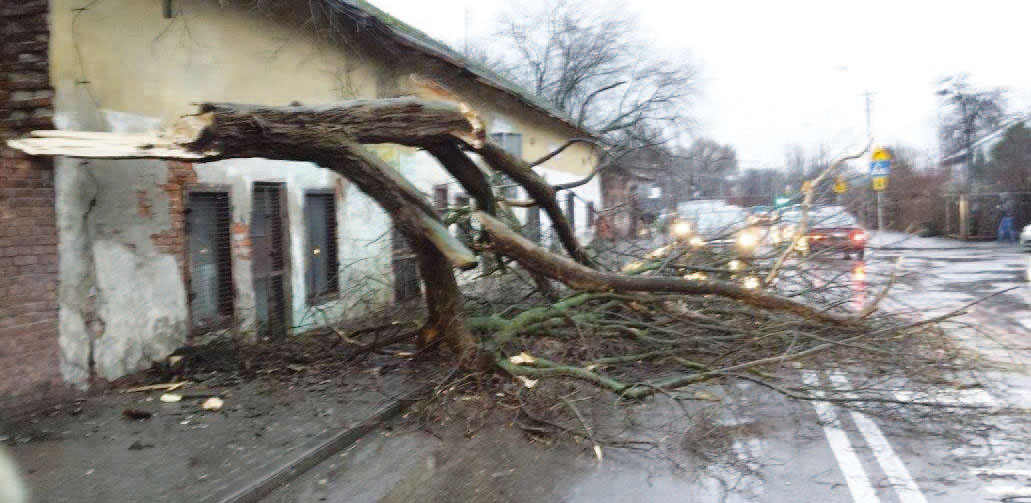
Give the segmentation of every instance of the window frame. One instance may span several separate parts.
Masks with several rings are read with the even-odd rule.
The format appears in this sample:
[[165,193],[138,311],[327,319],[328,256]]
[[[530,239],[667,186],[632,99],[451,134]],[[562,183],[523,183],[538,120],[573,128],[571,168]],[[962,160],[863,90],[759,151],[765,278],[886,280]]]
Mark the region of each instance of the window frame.
[[[493,132],[488,135],[490,139],[497,143],[508,153],[522,160],[523,150],[523,144],[524,138],[522,133],[516,132]],[[506,140],[512,138],[518,138],[518,153],[509,148],[511,142]]]

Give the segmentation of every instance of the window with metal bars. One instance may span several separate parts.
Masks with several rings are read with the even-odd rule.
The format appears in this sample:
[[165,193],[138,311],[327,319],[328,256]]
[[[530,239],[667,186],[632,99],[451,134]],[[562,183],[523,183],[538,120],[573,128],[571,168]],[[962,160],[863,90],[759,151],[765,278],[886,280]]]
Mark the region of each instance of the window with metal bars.
[[338,271],[337,230],[335,195],[331,192],[311,192],[305,195],[305,207],[304,212],[307,238],[306,263],[306,283],[307,297],[310,303],[334,297],[339,293]]
[[448,185],[444,184],[438,184],[433,187],[433,207],[441,217],[445,213],[448,207],[449,203]]
[[252,274],[254,281],[256,331],[261,336],[281,337],[287,334],[289,319],[290,292],[287,283],[289,277],[288,244],[287,228],[286,224],[284,184],[278,183],[255,182],[252,192],[252,207],[250,233],[252,254]]
[[420,281],[417,266],[417,260],[407,241],[398,230],[395,225],[392,230],[392,270],[394,274],[394,294],[395,302],[401,302],[421,298]]
[[575,231],[576,227],[575,216],[575,195],[572,191],[568,191],[566,195],[566,207],[565,209],[566,217],[571,228]]
[[[455,237],[468,244],[472,242],[473,229],[468,218],[463,218],[458,221],[456,227],[456,232]],[[471,207],[471,200],[469,196],[461,192],[456,194],[455,199],[455,205],[460,208],[465,207],[470,207],[470,210],[474,208]]]
[[532,241],[536,243],[540,243],[542,238],[541,225],[541,210],[537,205],[527,208],[526,224],[524,227],[524,235]]
[[518,158],[522,159],[522,136],[520,133],[502,132],[490,133],[490,138],[500,145],[505,150],[510,154]]
[[187,225],[190,296],[190,306],[193,328],[200,331],[215,328],[232,321],[233,313],[233,286],[230,250],[230,235],[231,219],[228,191],[198,191],[188,193],[187,212]]

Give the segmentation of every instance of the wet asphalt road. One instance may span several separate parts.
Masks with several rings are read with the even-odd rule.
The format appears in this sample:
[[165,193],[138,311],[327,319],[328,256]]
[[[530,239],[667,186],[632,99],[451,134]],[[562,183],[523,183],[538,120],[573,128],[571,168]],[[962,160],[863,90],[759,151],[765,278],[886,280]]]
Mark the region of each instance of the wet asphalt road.
[[[825,402],[794,402],[746,383],[708,390],[720,399],[718,406],[703,401],[687,414],[659,402],[640,413],[671,441],[701,422],[724,434],[679,439],[697,446],[691,460],[675,469],[668,458],[611,448],[599,464],[590,448],[563,443],[529,442],[518,429],[501,427],[471,436],[406,428],[400,423],[371,435],[267,497],[266,502],[478,501],[482,502],[607,501],[703,502],[714,501],[908,503],[998,501],[1031,501],[1031,433],[1028,419],[1031,403],[1031,295],[1031,257],[1014,248],[988,243],[960,243],[938,239],[877,235],[866,261],[828,261],[826,268],[851,274],[858,304],[864,302],[890,272],[898,255],[904,256],[903,275],[887,308],[904,311],[915,318],[938,315],[1002,289],[1013,289],[985,300],[960,319],[969,325],[950,329],[948,334],[992,364],[987,388],[912,390],[901,382],[893,393],[898,400],[927,399],[985,407],[962,419],[944,416],[899,420],[866,414]],[[848,389],[863,378],[843,372],[815,372],[798,368],[800,380]]]

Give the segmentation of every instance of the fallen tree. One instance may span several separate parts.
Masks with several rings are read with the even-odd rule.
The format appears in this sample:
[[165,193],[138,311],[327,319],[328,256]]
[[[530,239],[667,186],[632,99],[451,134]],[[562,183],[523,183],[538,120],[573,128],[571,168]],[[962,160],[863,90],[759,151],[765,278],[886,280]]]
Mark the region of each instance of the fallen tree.
[[[549,185],[531,166],[490,141],[476,113],[462,104],[401,98],[353,101],[322,107],[291,106],[277,107],[208,102],[167,131],[143,134],[41,131],[8,144],[32,155],[58,155],[89,158],[151,158],[200,162],[249,157],[311,162],[345,177],[379,204],[391,217],[417,257],[419,272],[425,288],[426,319],[418,333],[421,347],[441,343],[463,358],[492,362],[514,376],[565,376],[588,382],[631,397],[640,397],[707,379],[831,349],[860,346],[864,338],[893,336],[903,328],[877,327],[878,320],[849,314],[835,304],[815,305],[803,296],[788,296],[719,279],[687,279],[669,265],[672,259],[655,258],[646,268],[621,274],[599,269],[560,209],[556,195],[563,187]],[[472,249],[452,236],[427,199],[413,184],[362,146],[367,143],[394,143],[427,149],[475,200],[478,211],[463,214],[479,224],[486,240]],[[514,261],[533,274],[537,287],[545,290],[552,279],[572,290],[555,303],[513,305],[514,317],[491,313],[469,313],[452,269],[472,269],[487,251]],[[503,209],[489,181],[492,173],[502,173],[527,190],[532,200],[522,204],[540,206],[548,215],[566,258],[531,243],[499,219]],[[562,334],[571,326],[579,339],[568,348],[580,363],[563,363],[544,357],[511,358],[534,346],[533,338],[514,345],[514,337],[537,333]],[[697,372],[675,374],[659,380],[627,374],[618,379],[596,372],[596,368],[658,361]],[[769,279],[783,267],[791,247],[778,256]],[[595,347],[610,355],[577,353],[573,346]],[[710,355],[709,361],[686,360],[685,355]],[[719,270],[723,263],[693,267],[697,270]],[[477,164],[469,154],[476,154],[485,165]]]

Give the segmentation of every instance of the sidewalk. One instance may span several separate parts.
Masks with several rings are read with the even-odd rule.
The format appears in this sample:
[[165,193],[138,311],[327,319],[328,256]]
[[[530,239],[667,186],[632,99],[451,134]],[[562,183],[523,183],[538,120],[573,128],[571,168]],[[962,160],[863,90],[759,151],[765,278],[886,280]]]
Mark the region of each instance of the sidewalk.
[[1011,249],[1019,252],[1019,248],[1016,243],[1001,243],[994,241],[966,241],[938,236],[930,237],[922,237],[895,231],[878,232],[874,230],[869,230],[870,239],[868,246],[875,249],[888,250],[941,250],[964,249]]
[[[395,356],[376,356],[363,363],[348,364],[334,352],[317,347],[301,357],[291,353],[265,361],[253,371],[201,371],[186,377],[196,383],[172,392],[186,396],[181,402],[165,403],[160,400],[163,391],[122,393],[117,390],[40,414],[0,435],[19,465],[34,502],[148,502],[245,501],[256,491],[275,489],[254,484],[269,477],[278,482],[322,459],[308,459],[332,454],[406,405],[398,400],[424,388],[437,364],[415,365]],[[225,401],[219,412],[202,411],[203,395],[216,395]],[[132,420],[123,416],[126,408],[152,413],[150,419]]]

